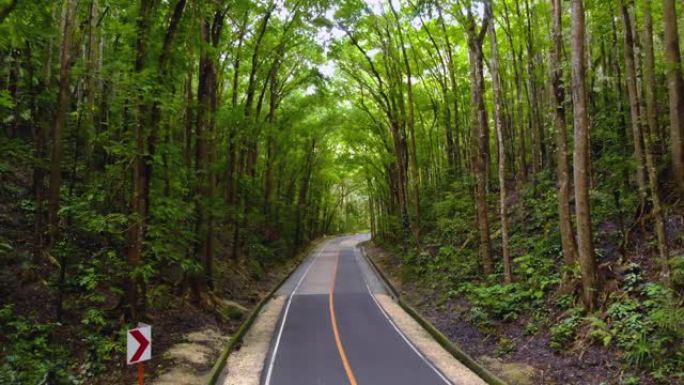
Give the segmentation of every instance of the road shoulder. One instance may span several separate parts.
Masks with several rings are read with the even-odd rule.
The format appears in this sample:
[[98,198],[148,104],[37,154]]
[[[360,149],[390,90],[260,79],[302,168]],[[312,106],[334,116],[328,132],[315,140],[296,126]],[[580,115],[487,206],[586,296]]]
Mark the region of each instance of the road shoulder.
[[272,337],[276,329],[281,312],[287,300],[287,296],[276,296],[271,299],[263,308],[250,329],[245,336],[241,348],[231,353],[228,358],[226,366],[222,374],[217,383],[225,385],[258,385],[260,382],[261,374],[265,364]]
[[433,339],[431,335],[426,331],[388,295],[384,294],[375,294],[374,297],[392,321],[401,332],[427,360],[439,370],[452,384],[459,385],[486,385],[486,382],[457,360]]

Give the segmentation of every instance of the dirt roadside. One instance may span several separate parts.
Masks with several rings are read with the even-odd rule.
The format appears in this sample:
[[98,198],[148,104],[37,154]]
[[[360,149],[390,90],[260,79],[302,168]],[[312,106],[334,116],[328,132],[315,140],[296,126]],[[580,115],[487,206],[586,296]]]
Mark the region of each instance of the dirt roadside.
[[[463,316],[469,305],[464,298],[457,298],[439,302],[439,293],[411,282],[401,282],[401,264],[398,258],[371,243],[366,243],[364,247],[369,256],[376,262],[404,298],[445,335],[491,371],[512,385],[593,385],[615,383],[615,378],[620,375],[618,368],[613,367],[601,349],[591,347],[580,356],[573,354],[564,355],[556,353],[548,346],[548,333],[542,332],[535,335],[524,335],[526,320],[522,319],[513,322],[497,324],[494,334],[484,333],[475,326],[468,323]],[[502,352],[499,343],[503,339],[514,342],[513,351]]]

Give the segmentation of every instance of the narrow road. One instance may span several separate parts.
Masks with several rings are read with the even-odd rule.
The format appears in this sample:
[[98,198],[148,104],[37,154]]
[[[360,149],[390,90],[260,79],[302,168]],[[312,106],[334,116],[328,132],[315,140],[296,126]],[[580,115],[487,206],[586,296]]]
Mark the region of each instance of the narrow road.
[[360,242],[367,240],[367,235],[334,238],[321,246],[299,268],[281,289],[279,294],[288,296],[273,336],[261,376],[261,384],[266,385],[319,385],[323,384],[378,385],[413,385],[452,384],[449,380],[406,338],[377,301],[374,294],[385,292],[378,278],[356,246]]

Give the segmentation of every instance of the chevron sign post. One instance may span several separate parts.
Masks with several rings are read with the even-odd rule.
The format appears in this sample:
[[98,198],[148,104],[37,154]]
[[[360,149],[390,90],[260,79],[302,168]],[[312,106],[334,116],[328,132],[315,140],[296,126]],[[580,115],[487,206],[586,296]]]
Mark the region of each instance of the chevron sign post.
[[144,385],[144,366],[143,362],[151,359],[151,346],[152,340],[151,329],[151,325],[148,325],[140,323],[137,328],[128,330],[127,335],[127,365],[138,364],[138,385]]

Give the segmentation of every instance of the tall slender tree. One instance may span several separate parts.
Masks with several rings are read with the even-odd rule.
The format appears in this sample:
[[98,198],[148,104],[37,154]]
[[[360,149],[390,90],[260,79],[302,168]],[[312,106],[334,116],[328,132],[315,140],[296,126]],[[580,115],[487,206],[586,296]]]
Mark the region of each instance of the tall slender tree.
[[[63,139],[63,134],[66,123],[69,104],[69,92],[72,62],[72,31],[74,26],[76,0],[67,0],[64,4],[62,27],[62,39],[60,53],[59,89],[52,133],[52,144],[48,199],[48,228],[49,234],[48,247],[52,248],[57,243],[59,236],[59,211],[62,181]],[[62,251],[59,263],[58,294],[56,301],[56,319],[61,322],[63,311],[63,299],[67,259],[66,254]]]
[[471,108],[474,142],[473,160],[476,185],[477,220],[480,244],[480,256],[482,260],[485,275],[490,275],[493,271],[493,264],[491,254],[491,243],[489,231],[489,223],[487,203],[488,165],[490,161],[489,150],[489,131],[487,113],[484,99],[485,85],[483,67],[484,56],[483,49],[483,43],[491,17],[489,7],[485,7],[481,26],[478,26],[470,5],[465,7],[465,14],[461,14],[461,18],[466,30],[470,71]]
[[646,104],[646,123],[643,130],[645,146],[646,169],[648,177],[650,196],[653,206],[653,211],[662,275],[665,282],[669,284],[670,275],[668,262],[669,256],[667,233],[665,227],[665,216],[663,204],[660,197],[657,170],[657,157],[658,149],[656,137],[658,129],[655,72],[655,58],[653,44],[653,26],[651,12],[651,0],[642,0],[642,12],[644,20],[643,39],[644,59],[643,72],[644,80],[643,85]]
[[393,14],[396,28],[399,38],[399,43],[401,50],[404,67],[406,73],[408,113],[406,119],[406,124],[408,128],[410,141],[409,154],[409,167],[411,175],[412,195],[414,210],[414,217],[411,222],[415,239],[419,244],[420,240],[420,180],[419,175],[416,145],[415,122],[415,105],[413,87],[413,80],[411,66],[407,52],[402,25],[397,12],[392,2],[389,2],[389,6]]
[[[149,109],[144,97],[144,93],[141,89],[137,96],[137,114],[133,132],[134,144],[134,154],[132,164],[132,192],[130,200],[132,223],[128,230],[128,260],[130,272],[129,282],[127,284],[126,296],[129,308],[129,317],[136,319],[145,313],[146,291],[144,281],[138,271],[143,255],[143,244],[145,239],[146,211],[148,205],[145,201],[146,194],[145,189],[147,185],[145,178],[145,134],[149,116]],[[142,84],[149,53],[149,37],[155,5],[153,0],[139,0],[139,12],[137,24],[134,72]]]
[[643,142],[641,113],[640,108],[640,99],[637,86],[637,80],[636,59],[634,47],[635,41],[633,34],[632,17],[629,10],[629,5],[627,0],[623,0],[620,9],[623,26],[624,38],[624,52],[626,79],[628,93],[634,150],[634,156],[637,167],[636,177],[639,194],[642,204],[646,196],[646,187]]
[[682,68],[676,10],[675,4],[675,0],[663,0],[664,41],[669,95],[670,119],[670,141],[672,161],[672,165],[674,173],[675,182],[680,191],[684,191],[684,81],[682,73]]
[[74,0],[67,0],[64,4],[62,27],[62,37],[60,53],[59,87],[58,89],[57,104],[51,136],[52,142],[48,199],[49,246],[53,246],[57,240],[59,229],[59,222],[58,213],[60,205],[61,188],[62,184],[63,134],[67,119],[70,92],[69,88],[72,62],[72,31],[74,26],[75,10],[76,4]]
[[583,0],[572,0],[572,32],[571,43],[572,92],[574,107],[573,115],[574,127],[574,182],[577,230],[578,256],[581,268],[583,301],[586,308],[593,311],[598,305],[598,295],[600,284],[596,260],[593,245],[589,196],[590,177],[589,128],[587,104],[585,36],[585,13]]
[[577,252],[575,238],[572,223],[572,218],[570,204],[571,187],[570,178],[570,171],[568,161],[567,129],[565,117],[565,92],[561,60],[562,50],[562,17],[561,0],[551,0],[552,6],[552,46],[550,58],[551,62],[551,78],[552,94],[554,98],[554,123],[556,130],[557,162],[559,224],[565,269],[562,275],[562,291],[570,290],[571,276],[570,272],[577,260]]
[[[492,87],[494,94],[494,117],[498,155],[498,168],[499,190],[500,195],[499,200],[502,243],[502,252],[504,272],[504,279],[507,284],[513,282],[509,243],[508,192],[506,184],[506,145],[504,137],[504,110],[503,112],[504,98],[501,77],[499,70],[499,57],[496,33],[496,29],[494,23],[489,23],[489,31],[491,55],[490,63],[490,68],[492,80]],[[487,5],[489,14],[493,15],[492,3],[488,1]]]

